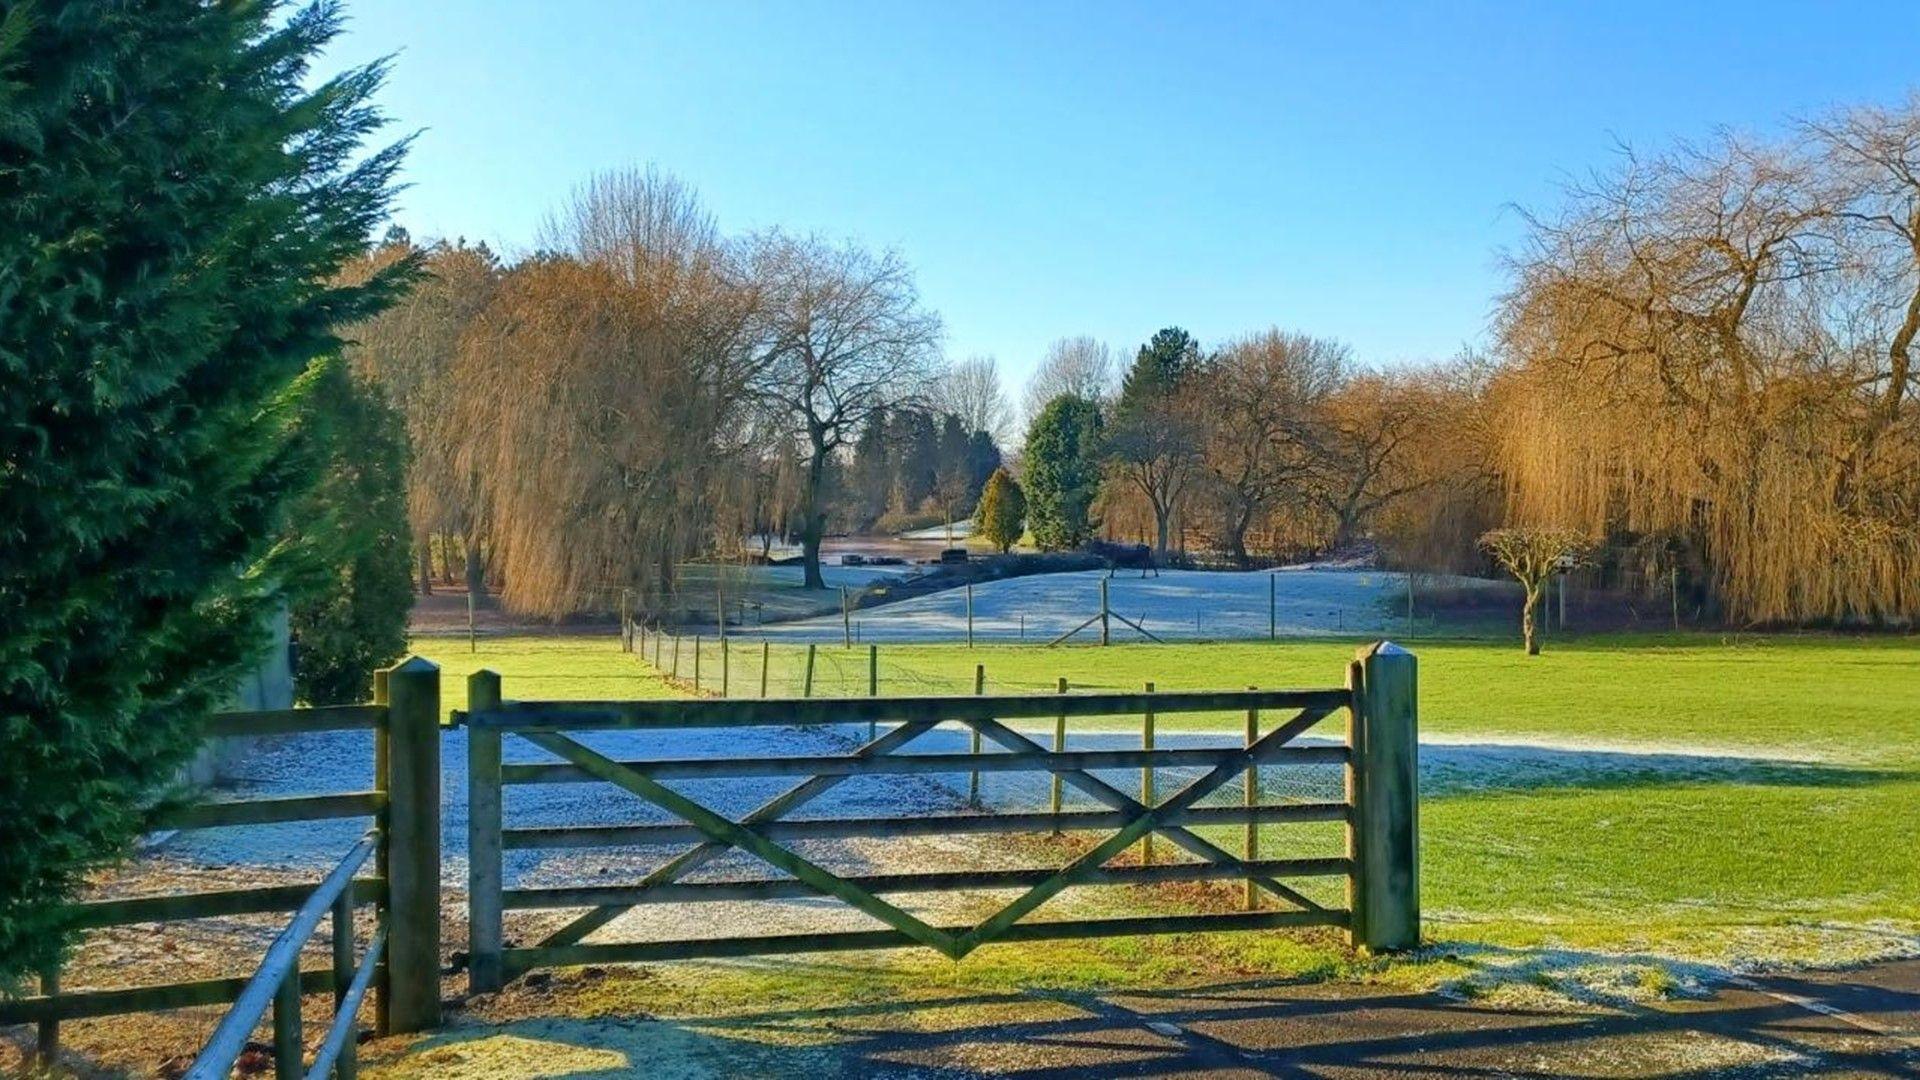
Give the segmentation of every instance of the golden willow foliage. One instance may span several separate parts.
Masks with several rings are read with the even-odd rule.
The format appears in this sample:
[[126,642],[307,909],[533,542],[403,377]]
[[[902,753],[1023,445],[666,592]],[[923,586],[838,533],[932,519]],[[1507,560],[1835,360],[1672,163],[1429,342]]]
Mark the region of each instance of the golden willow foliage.
[[456,366],[458,459],[476,478],[509,608],[553,618],[609,601],[620,587],[636,589],[644,606],[655,605],[671,590],[675,563],[705,547],[718,500],[739,486],[732,476],[746,443],[746,391],[752,364],[749,343],[751,292],[736,283],[712,224],[688,188],[651,171],[605,176],[582,190],[546,231],[549,252],[516,265],[463,338]]
[[[472,477],[456,466],[457,432],[448,426],[452,416],[449,404],[457,394],[452,371],[462,334],[492,298],[501,274],[497,258],[484,246],[438,244],[423,252],[425,274],[409,293],[379,315],[350,329],[346,356],[358,372],[380,383],[405,415],[409,440],[408,512],[418,551],[424,563],[431,538],[438,533],[460,535],[469,553],[478,553],[481,543]],[[384,244],[345,272],[345,276],[367,276],[416,249],[404,239]]]
[[1522,524],[1566,526],[1641,542],[1644,553],[1681,543],[1693,552],[1731,617],[1763,622],[1910,621],[1920,614],[1920,437],[1909,354],[1920,310],[1920,98],[1899,112],[1855,111],[1803,129],[1789,142],[1763,144],[1728,137],[1708,148],[1685,147],[1647,159],[1629,155],[1621,169],[1573,192],[1559,218],[1535,221],[1500,323],[1511,365],[1496,391],[1503,417],[1498,459],[1508,481],[1512,518]]

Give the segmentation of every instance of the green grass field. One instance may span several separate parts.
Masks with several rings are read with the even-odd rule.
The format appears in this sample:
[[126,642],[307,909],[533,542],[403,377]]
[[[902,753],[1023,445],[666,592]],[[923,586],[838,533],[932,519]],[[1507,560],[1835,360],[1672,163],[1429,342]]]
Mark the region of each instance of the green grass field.
[[[1833,962],[1920,950],[1920,647],[1914,638],[1801,635],[1572,638],[1534,659],[1501,642],[1415,641],[1421,669],[1423,899],[1430,937],[1455,953],[1538,955],[1543,948],[1631,953],[1710,962]],[[1151,679],[1160,688],[1338,685],[1356,641],[1062,648],[882,646],[882,693],[969,693],[976,663],[985,665],[990,692],[1050,691],[1061,676],[1077,689],[1132,687]],[[501,671],[512,698],[657,696],[677,692],[610,639],[526,638],[486,642],[470,657],[464,643],[420,642],[454,676],[485,665]],[[866,650],[821,647],[816,656],[815,694],[866,693]],[[732,693],[757,695],[759,643],[735,641],[727,659]],[[771,649],[771,693],[798,693],[804,648]],[[1162,717],[1159,728],[1239,732],[1239,717]],[[1269,828],[1264,854],[1296,853],[1297,836]],[[716,686],[719,655],[711,641],[702,652],[704,689]],[[683,643],[681,676],[691,678],[692,642]],[[1098,723],[1123,730],[1137,721],[1117,716]]]

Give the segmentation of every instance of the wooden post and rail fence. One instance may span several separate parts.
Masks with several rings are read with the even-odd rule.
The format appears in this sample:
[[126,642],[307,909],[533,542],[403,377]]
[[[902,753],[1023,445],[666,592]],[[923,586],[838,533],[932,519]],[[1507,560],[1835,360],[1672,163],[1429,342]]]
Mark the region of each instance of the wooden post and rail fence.
[[[0,1025],[28,1022],[38,1025],[37,1055],[48,1062],[57,1056],[61,1021],[218,1004],[233,1005],[186,1075],[199,1080],[228,1077],[257,1025],[271,1012],[276,1077],[356,1076],[357,1016],[368,992],[375,998],[376,1027],[381,1033],[427,1030],[440,1024],[440,774],[442,717],[438,666],[417,656],[378,674],[372,705],[215,714],[202,727],[206,737],[277,736],[344,731],[371,731],[372,787],[367,790],[202,803],[182,808],[160,824],[167,829],[202,829],[355,818],[367,818],[372,826],[316,884],[255,886],[80,902],[68,907],[69,926],[77,930],[280,912],[292,913],[251,977],[222,977],[103,989],[64,987],[57,971],[43,974],[41,993],[0,1001]],[[301,1006],[304,995],[331,993],[336,1013],[310,1064],[303,1059]],[[331,964],[302,969],[300,953],[323,921],[331,923]],[[373,907],[375,928],[356,961],[356,908]]]
[[[920,946],[957,960],[986,944],[1120,935],[1342,926],[1356,948],[1406,949],[1419,943],[1416,667],[1413,655],[1384,642],[1361,651],[1337,687],[1209,691],[1072,692],[990,695],[978,671],[973,694],[881,698],[871,652],[868,697],[526,702],[505,697],[506,679],[484,670],[469,677],[467,709],[450,718],[467,729],[469,977],[473,991],[488,991],[539,967]],[[89,902],[72,907],[76,928],[280,911],[292,914],[254,975],[108,990],[61,989],[56,975],[41,994],[0,1002],[0,1024],[39,1023],[41,1052],[52,1054],[60,1020],[221,1003],[233,1004],[187,1076],[226,1077],[255,1029],[271,1015],[277,1076],[355,1076],[356,1013],[371,992],[379,1032],[424,1031],[441,1022],[441,716],[438,667],[416,656],[380,674],[374,705],[214,716],[208,734],[277,734],[371,730],[375,783],[369,791],[200,804],[179,814],[174,827],[195,828],[366,816],[373,826],[315,886],[273,886]],[[986,870],[865,869],[840,873],[800,852],[794,842],[826,839],[1063,833],[1104,834],[1062,864]],[[589,943],[586,936],[640,904],[835,897],[877,922],[874,929]],[[621,760],[576,740],[573,733],[828,727],[866,726],[869,738],[845,753]],[[1036,908],[1073,886],[1205,881],[1244,881],[1245,911],[1032,920]],[[792,815],[853,777],[965,773],[974,776],[966,812],[796,818]],[[602,782],[672,814],[673,823],[535,827],[506,820],[506,786]],[[510,888],[503,871],[505,851],[679,845],[682,851],[633,883]],[[1019,890],[1015,900],[972,925],[935,925],[891,902],[891,895],[956,890]],[[669,785],[681,779],[792,777],[794,784],[745,813],[725,814]],[[1153,721],[1198,712],[1245,714],[1245,740],[1213,747],[1158,747]],[[1338,766],[1341,797],[1268,801],[1258,782],[1262,766]],[[1347,842],[1339,857],[1266,857],[1260,832],[1315,822],[1341,823]],[[1051,779],[1046,810],[980,806],[979,774],[1042,773]],[[1070,718],[1146,717],[1140,749],[1068,749]],[[750,854],[782,875],[745,880],[686,880],[698,867],[734,850]],[[509,943],[505,922],[509,911],[585,909],[541,939]],[[331,992],[336,1015],[310,1061],[302,1051],[301,995]],[[916,739],[954,724],[970,733],[967,752],[900,752]],[[301,947],[331,919],[332,964],[302,970]],[[1343,740],[1302,743],[1302,736],[1340,712],[1347,718]],[[355,906],[372,905],[375,927],[356,961]],[[1343,903],[1295,887],[1325,877],[1345,880]],[[1142,769],[1137,797],[1099,774]],[[539,749],[548,761],[509,760],[508,739]],[[1026,720],[1052,724],[1050,746],[1012,725]],[[1201,804],[1236,782],[1245,789],[1237,804]],[[1241,825],[1239,852],[1204,834]],[[1178,769],[1185,782],[1162,795],[1157,771]],[[1066,788],[1086,797],[1092,809],[1065,805]],[[1136,865],[1115,858],[1136,846],[1144,853]],[[1186,857],[1157,858],[1159,842]]]

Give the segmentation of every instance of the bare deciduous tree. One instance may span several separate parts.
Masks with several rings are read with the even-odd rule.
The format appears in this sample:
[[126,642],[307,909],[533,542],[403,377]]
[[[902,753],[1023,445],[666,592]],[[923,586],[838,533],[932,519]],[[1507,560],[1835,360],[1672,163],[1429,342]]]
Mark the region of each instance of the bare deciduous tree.
[[1060,338],[1050,345],[1046,355],[1029,378],[1024,393],[1024,423],[1030,425],[1050,401],[1061,395],[1071,395],[1090,402],[1102,403],[1113,395],[1116,380],[1115,363],[1108,345],[1088,336]]
[[941,412],[958,417],[968,432],[985,431],[997,444],[1005,445],[1009,438],[1012,419],[1009,403],[1000,381],[996,358],[979,354],[950,365],[935,383],[932,394],[934,407]]
[[754,386],[765,411],[801,439],[806,469],[799,510],[806,588],[825,588],[818,558],[827,515],[825,491],[829,462],[876,411],[924,396],[941,334],[939,317],[921,307],[910,268],[896,252],[874,254],[852,244],[834,244],[815,237],[797,237],[776,231],[753,238],[749,246],[749,265],[758,295],[756,321],[760,366]]
[[1364,524],[1386,506],[1432,483],[1434,476],[1419,466],[1415,453],[1423,416],[1416,372],[1368,373],[1350,378],[1328,398],[1312,436],[1315,444],[1311,453],[1311,495],[1333,522],[1332,545],[1338,549],[1360,538]]
[[1196,407],[1202,418],[1201,460],[1220,519],[1219,540],[1238,564],[1248,562],[1246,539],[1250,527],[1288,491],[1300,492],[1313,469],[1314,429],[1328,396],[1338,387],[1348,365],[1348,349],[1337,342],[1271,329],[1229,343],[1210,359],[1193,386]]

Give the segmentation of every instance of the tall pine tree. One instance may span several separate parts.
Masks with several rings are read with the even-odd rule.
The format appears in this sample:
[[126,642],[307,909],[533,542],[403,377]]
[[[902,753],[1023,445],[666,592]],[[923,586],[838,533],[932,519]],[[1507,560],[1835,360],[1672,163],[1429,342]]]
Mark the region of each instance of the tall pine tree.
[[285,15],[272,4],[156,0],[6,4],[0,25],[0,469],[0,822],[0,979],[48,963],[63,945],[56,911],[87,871],[120,853],[149,821],[150,805],[194,748],[199,717],[222,704],[262,646],[260,630],[280,573],[275,545],[288,503],[308,486],[316,467],[290,435],[318,360],[340,347],[332,328],[375,312],[413,269],[404,262],[353,288],[331,284],[336,268],[363,248],[386,212],[401,146],[361,157],[360,144],[381,122],[371,102],[384,74],[377,64],[305,88],[308,61],[340,28],[337,6],[323,1]]

